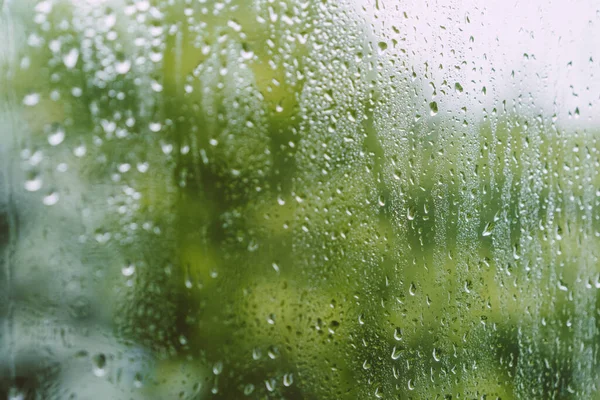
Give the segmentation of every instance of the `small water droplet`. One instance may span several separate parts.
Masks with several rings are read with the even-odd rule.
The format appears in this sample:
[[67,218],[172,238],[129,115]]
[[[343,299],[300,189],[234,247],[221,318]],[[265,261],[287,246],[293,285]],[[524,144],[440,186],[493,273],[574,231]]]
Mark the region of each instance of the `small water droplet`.
[[482,231],[482,236],[486,237],[491,235],[495,225],[494,222],[488,222],[485,226],[483,232]]
[[131,65],[131,61],[129,60],[123,60],[115,62],[115,71],[119,74],[125,74],[130,71]]
[[48,137],[48,143],[52,146],[56,146],[60,144],[64,141],[65,137],[65,131],[61,124],[57,123],[53,123],[50,128],[50,131]]
[[246,384],[244,388],[244,395],[248,396],[254,392],[255,386],[252,384]]
[[162,126],[163,125],[159,122],[153,122],[149,124],[149,129],[153,132],[158,132],[161,130]]
[[25,400],[25,393],[24,393],[20,390],[16,388],[10,388],[7,399],[10,400]]
[[38,191],[42,186],[42,181],[40,176],[36,174],[32,175],[30,178],[26,180],[24,184],[24,188],[28,191],[33,192]]
[[288,374],[284,374],[283,378],[283,382],[284,386],[288,387],[292,385],[293,383],[293,374],[289,373]]
[[409,288],[409,293],[412,297],[413,296],[416,294],[417,289],[415,284],[413,283],[412,282]]
[[106,357],[104,354],[100,353],[92,357],[93,367],[93,372],[95,376],[100,377],[104,376],[106,373]]
[[255,360],[259,360],[262,356],[262,351],[258,348],[254,348],[252,352],[252,358]]
[[86,145],[81,144],[80,146],[75,147],[75,149],[73,151],[75,156],[81,158],[79,157],[83,157],[86,154],[87,150],[85,146]]
[[147,162],[142,162],[144,163],[138,163],[136,167],[137,169],[140,173],[144,173],[148,171],[149,165]]
[[133,263],[129,263],[121,269],[123,276],[128,277],[132,276],[135,272],[135,266]]
[[72,48],[68,53],[63,56],[63,62],[67,69],[73,69],[76,65],[79,58],[79,50],[75,48]]
[[247,43],[243,43],[242,46],[241,55],[244,60],[249,60],[253,58],[254,57],[254,53],[249,47]]
[[440,350],[434,348],[432,352],[432,355],[435,361],[438,362],[439,362],[441,358],[440,357]]
[[407,210],[407,219],[412,221],[413,220],[415,219],[415,211],[413,207],[408,207]]
[[143,386],[143,381],[142,376],[139,372],[135,374],[133,383],[135,387],[139,389],[140,388]]
[[52,192],[50,193],[44,197],[42,201],[44,205],[50,206],[54,205],[58,202],[60,197],[58,193],[56,192]]
[[23,99],[23,104],[27,106],[34,106],[38,104],[40,100],[40,95],[37,93],[29,93],[31,94],[27,94]]
[[223,364],[220,360],[213,365],[213,369],[212,370],[214,375],[218,375],[222,373],[223,369]]
[[434,102],[429,103],[430,113],[431,116],[433,116],[437,115],[438,111],[438,107],[437,102],[433,101]]
[[124,164],[119,164],[117,168],[120,173],[124,173],[128,172],[131,168],[131,165],[128,163],[122,163]]
[[265,383],[266,388],[269,392],[273,392],[275,390],[275,386],[276,384],[274,379],[270,379],[272,380],[266,380]]
[[562,291],[567,291],[569,290],[567,285],[566,284],[566,283],[561,280],[559,280],[558,285],[558,289]]
[[273,360],[278,358],[280,354],[280,353],[279,349],[275,346],[270,346],[267,351],[267,354],[269,358],[273,359]]
[[400,328],[395,328],[393,336],[396,341],[401,341],[402,339],[402,332]]

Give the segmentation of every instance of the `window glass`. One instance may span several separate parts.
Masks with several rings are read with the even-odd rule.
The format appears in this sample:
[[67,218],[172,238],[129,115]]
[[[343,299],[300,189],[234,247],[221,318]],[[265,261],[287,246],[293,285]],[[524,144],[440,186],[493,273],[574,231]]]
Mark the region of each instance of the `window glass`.
[[0,0],[0,397],[12,399],[497,399],[589,399],[599,397],[600,205],[600,9],[595,1],[567,2],[327,0]]

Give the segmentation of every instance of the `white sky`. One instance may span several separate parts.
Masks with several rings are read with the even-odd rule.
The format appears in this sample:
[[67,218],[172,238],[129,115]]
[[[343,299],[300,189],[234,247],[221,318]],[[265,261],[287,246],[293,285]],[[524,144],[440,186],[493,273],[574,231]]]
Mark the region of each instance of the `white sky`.
[[[463,95],[437,99],[441,112],[462,107],[467,100],[470,111],[477,111],[506,99],[508,103],[521,93],[524,104],[536,104],[531,111],[537,114],[543,109],[545,114],[557,113],[559,121],[562,125],[600,126],[600,0],[464,0],[355,0],[360,12],[382,32],[390,32],[392,23],[401,29],[399,37],[406,38],[406,48],[416,53],[408,58],[422,77],[424,70],[424,62],[428,62],[436,87],[444,80],[459,81],[465,90]],[[579,118],[569,118],[569,112],[574,113],[576,106],[580,112]],[[468,63],[458,71],[453,65],[460,65],[464,60]],[[482,95],[481,89],[485,85],[488,95]],[[440,63],[445,67],[441,70],[437,68]],[[530,92],[534,101],[528,100]],[[466,22],[467,15],[471,23]]]

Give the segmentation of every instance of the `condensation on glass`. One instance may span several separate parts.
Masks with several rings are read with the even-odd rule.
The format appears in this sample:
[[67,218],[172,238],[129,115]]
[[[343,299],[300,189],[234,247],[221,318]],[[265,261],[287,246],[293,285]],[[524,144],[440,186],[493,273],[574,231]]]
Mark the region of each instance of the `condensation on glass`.
[[594,0],[574,3],[534,1],[513,6],[502,1],[282,0],[0,0],[0,397],[12,399],[457,399],[588,399],[600,397],[600,175],[600,9]]

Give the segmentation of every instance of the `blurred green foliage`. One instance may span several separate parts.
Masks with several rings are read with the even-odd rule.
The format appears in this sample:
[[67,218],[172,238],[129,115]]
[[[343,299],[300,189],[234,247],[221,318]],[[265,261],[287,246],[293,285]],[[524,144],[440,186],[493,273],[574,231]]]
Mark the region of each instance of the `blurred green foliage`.
[[[495,109],[475,126],[437,116],[414,118],[419,112],[419,88],[399,66],[399,56],[378,53],[378,40],[352,12],[337,2],[288,1],[278,2],[154,2],[77,7],[57,2],[41,24],[26,23],[25,30],[43,41],[39,46],[25,45],[19,56],[30,66],[14,70],[9,89],[21,98],[33,90],[42,95],[39,105],[22,108],[29,135],[22,138],[23,147],[42,148],[52,162],[65,161],[90,185],[104,185],[115,210],[104,217],[100,232],[113,232],[116,251],[136,266],[133,289],[127,289],[117,276],[105,290],[119,292],[114,321],[118,336],[155,350],[158,361],[155,373],[143,386],[149,397],[184,381],[197,384],[181,398],[372,398],[582,398],[592,394],[591,377],[597,377],[597,340],[598,262],[590,248],[598,248],[598,150],[594,134],[565,133],[548,118]],[[69,134],[57,149],[44,144],[49,124],[61,122]],[[75,68],[66,68],[63,56],[73,46],[80,56]],[[130,61],[129,72],[119,74],[116,64]],[[73,156],[76,146],[85,146],[85,157]],[[59,51],[52,51],[52,41],[60,42]]]

